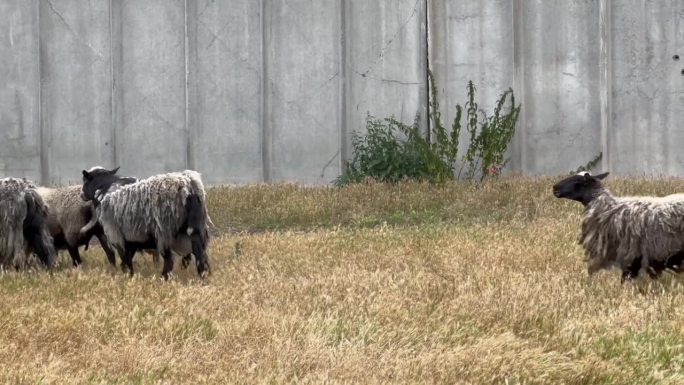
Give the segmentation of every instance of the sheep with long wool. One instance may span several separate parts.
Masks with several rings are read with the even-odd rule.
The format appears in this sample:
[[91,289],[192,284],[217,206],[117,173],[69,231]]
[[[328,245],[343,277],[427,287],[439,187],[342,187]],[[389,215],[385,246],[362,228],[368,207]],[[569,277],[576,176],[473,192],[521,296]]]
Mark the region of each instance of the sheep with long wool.
[[96,209],[96,219],[102,226],[109,242],[121,254],[123,270],[127,268],[133,275],[132,258],[136,251],[154,248],[164,259],[163,276],[167,279],[173,268],[172,250],[191,250],[195,258],[198,274],[202,277],[209,268],[206,251],[209,239],[207,223],[208,219],[205,201],[205,190],[199,173],[189,170],[157,175],[128,184],[122,185],[118,182],[121,177],[115,175],[118,169],[110,170],[98,168],[83,171],[82,199],[93,202]]
[[55,252],[52,239],[47,228],[48,207],[36,190],[36,185],[29,180],[16,178],[2,178],[0,182],[0,237],[0,265],[5,266],[12,265],[17,268],[26,264],[30,255],[34,252],[43,264],[48,267],[52,266],[55,256]]
[[[83,210],[78,219],[77,224],[72,226],[66,225],[58,225],[56,232],[59,231],[59,227],[67,227],[71,230],[78,228],[73,239],[79,239],[81,244],[85,244],[87,250],[91,237],[96,236],[103,248],[110,264],[114,266],[116,262],[114,253],[106,240],[102,227],[94,214],[94,207],[92,202],[84,202],[81,196],[82,186],[79,185],[75,192],[79,204],[88,206],[90,210]],[[182,257],[181,264],[183,269],[187,268],[191,260],[192,249],[189,239],[181,238],[175,240],[172,249],[177,254]],[[133,183],[139,180],[134,177],[127,177],[119,176],[114,184],[110,187],[110,191],[113,191],[122,185]],[[74,211],[78,209],[78,204],[74,202],[65,207],[65,211],[72,211],[70,214],[62,214],[59,218],[55,218],[58,223],[60,219],[67,219],[78,215]],[[160,257],[156,249],[149,248],[137,250],[150,254],[155,264],[158,264]],[[87,171],[92,172],[97,170],[108,171],[101,166],[95,166]],[[70,201],[73,196],[74,191],[68,191]],[[109,171],[116,174],[119,168]],[[84,218],[88,218],[87,222],[83,222]],[[55,202],[56,205],[60,205],[60,202]],[[78,253],[77,247],[75,252]],[[207,218],[211,224],[209,217]]]
[[556,197],[574,200],[583,204],[585,208],[579,238],[579,242],[585,250],[588,264],[588,273],[592,274],[599,270],[617,266],[622,270],[622,280],[636,278],[643,266],[652,278],[659,276],[666,268],[677,272],[681,271],[684,254],[684,194],[676,194],[663,197],[614,197],[601,182],[609,173],[593,176],[586,171],[565,179],[553,185],[553,192]]

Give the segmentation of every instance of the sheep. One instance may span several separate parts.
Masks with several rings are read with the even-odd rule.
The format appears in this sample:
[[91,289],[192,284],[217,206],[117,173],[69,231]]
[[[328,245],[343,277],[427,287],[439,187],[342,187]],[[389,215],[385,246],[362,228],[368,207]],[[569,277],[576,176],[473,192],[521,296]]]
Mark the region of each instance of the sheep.
[[[60,249],[68,249],[74,266],[78,266],[82,262],[77,248],[83,245],[87,248],[93,236],[97,237],[104,251],[109,262],[112,266],[116,265],[115,255],[105,238],[103,229],[94,216],[94,209],[92,203],[83,201],[80,196],[82,185],[75,185],[62,188],[48,188],[42,187],[38,189],[41,194],[54,209],[51,213],[49,222],[51,234],[55,240],[55,248]],[[187,246],[177,245],[174,251],[183,252],[182,267],[186,269],[191,259],[190,252]],[[116,186],[137,182],[138,178],[130,177],[119,177]],[[154,250],[143,250],[152,255],[155,265],[159,260],[159,254]],[[95,166],[88,171],[107,170],[100,166]]]
[[23,178],[5,178],[0,180],[0,228],[0,263],[3,267],[12,263],[16,269],[28,262],[28,257],[31,253],[35,253],[39,259],[48,269],[52,267],[55,255],[53,240],[49,233],[47,226],[47,220],[49,209],[37,191],[35,183]]
[[556,197],[578,201],[585,207],[580,234],[578,240],[585,250],[590,275],[600,270],[616,266],[622,269],[622,281],[636,278],[644,265],[651,278],[657,278],[666,269],[681,272],[683,267],[684,253],[684,194],[676,194],[663,197],[614,197],[600,182],[610,173],[605,173],[594,176],[587,172],[583,172],[565,179],[553,185],[553,193]]
[[103,229],[97,222],[87,231],[81,234],[80,230],[90,222],[94,215],[92,203],[83,201],[80,196],[82,187],[78,185],[53,188],[38,187],[37,191],[50,208],[47,224],[54,241],[55,250],[67,250],[71,257],[73,266],[79,266],[82,262],[78,248],[85,245],[87,248],[92,237],[96,237],[104,251],[110,264],[115,265],[115,255],[105,238]]
[[164,260],[163,277],[167,280],[173,268],[172,250],[192,251],[195,257],[198,275],[203,278],[209,269],[206,253],[209,237],[207,225],[208,219],[205,203],[205,190],[199,173],[190,170],[157,175],[129,184],[121,185],[117,183],[121,177],[116,175],[118,168],[111,170],[99,169],[82,170],[83,176],[82,198],[87,201],[92,201],[96,209],[97,220],[103,227],[106,236],[112,246],[116,248],[122,259],[122,270],[128,270],[133,275],[132,258],[136,251],[153,248],[161,254]]

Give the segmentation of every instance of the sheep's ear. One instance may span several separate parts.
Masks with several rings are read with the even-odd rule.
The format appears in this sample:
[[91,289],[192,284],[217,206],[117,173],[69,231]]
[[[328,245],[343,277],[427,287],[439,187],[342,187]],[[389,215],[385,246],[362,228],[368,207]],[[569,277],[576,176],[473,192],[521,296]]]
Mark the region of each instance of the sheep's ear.
[[109,172],[110,175],[112,175],[116,174],[120,167],[120,166],[113,169],[110,171]]
[[599,174],[595,176],[594,177],[600,180],[602,180],[606,178],[609,174],[609,172],[604,172],[606,173]]
[[88,180],[92,179],[91,178],[91,176],[89,172],[85,170],[82,170],[83,177]]

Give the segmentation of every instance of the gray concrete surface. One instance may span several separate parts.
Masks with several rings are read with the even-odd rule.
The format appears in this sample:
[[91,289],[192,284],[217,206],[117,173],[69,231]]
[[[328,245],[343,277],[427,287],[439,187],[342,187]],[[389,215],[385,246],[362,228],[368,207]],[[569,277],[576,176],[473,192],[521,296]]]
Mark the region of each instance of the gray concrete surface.
[[0,49],[2,53],[0,57],[0,127],[0,175],[26,177],[35,180],[41,180],[41,153],[40,70],[38,29],[39,23],[38,3],[16,0],[0,2]]
[[109,163],[112,159],[114,147],[110,128],[112,124],[112,91],[109,15],[109,2],[84,3],[78,0],[65,1],[40,1],[41,29],[41,106],[44,135],[43,148],[46,159],[44,173],[48,184],[67,184],[81,181],[81,170],[89,165]]
[[235,1],[206,1],[188,2],[189,9],[188,18],[190,28],[188,32],[190,52],[188,61],[191,77],[189,82],[190,100],[194,100],[189,126],[193,131],[192,151],[194,159],[194,167],[204,175],[205,182],[212,184],[226,182],[247,183],[263,181],[262,152],[262,112],[261,107],[262,67],[262,1],[247,0]]
[[619,3],[612,7],[612,120],[609,133],[610,163],[612,169],[619,173],[634,175],[653,174],[684,175],[684,74],[684,60],[674,60],[673,56],[677,54],[684,59],[684,1],[642,1]]
[[290,1],[266,2],[265,39],[266,92],[265,113],[267,117],[266,139],[269,143],[266,149],[270,154],[268,181],[298,181],[306,183],[323,183],[331,180],[339,174],[339,107],[339,78],[340,0],[291,0]]
[[338,175],[351,152],[350,138],[353,131],[363,129],[367,113],[380,117],[393,115],[409,124],[419,115],[423,129],[427,128],[427,63],[437,79],[444,120],[451,122],[455,104],[465,102],[467,80],[476,81],[480,106],[489,111],[502,91],[512,86],[524,109],[510,155],[509,171],[527,174],[560,174],[579,166],[604,151],[603,167],[619,174],[684,175],[682,116],[684,107],[684,0],[570,0],[566,1],[524,0],[283,0],[0,0],[0,176],[25,176],[46,184],[64,184],[80,180],[80,169],[94,165],[121,166],[122,173],[140,176],[192,167],[202,172],[208,184],[293,181],[314,184],[327,183]]

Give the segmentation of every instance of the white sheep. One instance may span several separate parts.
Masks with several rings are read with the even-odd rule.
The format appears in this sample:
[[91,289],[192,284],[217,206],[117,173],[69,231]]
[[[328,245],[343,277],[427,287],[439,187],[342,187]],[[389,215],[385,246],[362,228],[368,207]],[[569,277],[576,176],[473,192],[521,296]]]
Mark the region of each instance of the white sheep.
[[81,234],[80,230],[93,219],[94,209],[92,203],[83,201],[80,197],[82,186],[77,185],[63,187],[49,188],[39,186],[37,190],[50,209],[47,222],[50,233],[54,240],[54,245],[57,250],[68,250],[74,266],[80,265],[82,261],[78,248],[82,246],[88,247],[91,237],[97,237],[110,263],[115,265],[115,255],[105,238],[103,229],[97,222],[87,231]]

